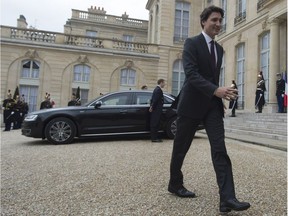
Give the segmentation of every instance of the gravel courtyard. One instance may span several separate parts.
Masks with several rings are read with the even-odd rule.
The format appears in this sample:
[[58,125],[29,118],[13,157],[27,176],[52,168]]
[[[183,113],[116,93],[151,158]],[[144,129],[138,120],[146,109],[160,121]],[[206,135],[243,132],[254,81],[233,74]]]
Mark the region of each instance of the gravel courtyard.
[[[151,143],[148,137],[130,137],[77,140],[71,145],[53,145],[44,140],[22,137],[20,130],[8,132],[1,132],[1,215],[67,215],[71,216],[88,215],[99,215],[152,216],[215,215],[219,214],[219,201],[218,190],[210,156],[210,149],[208,139],[203,135],[198,133],[184,162],[183,167],[185,186],[196,193],[197,198],[189,199],[178,198],[167,191],[167,186],[169,178],[169,166],[173,141],[167,139],[162,143]],[[227,215],[272,216],[281,216],[287,215],[287,152],[262,147],[226,139],[228,153],[232,161],[237,197],[240,201],[247,201],[251,203],[251,208],[244,212],[232,212]]]

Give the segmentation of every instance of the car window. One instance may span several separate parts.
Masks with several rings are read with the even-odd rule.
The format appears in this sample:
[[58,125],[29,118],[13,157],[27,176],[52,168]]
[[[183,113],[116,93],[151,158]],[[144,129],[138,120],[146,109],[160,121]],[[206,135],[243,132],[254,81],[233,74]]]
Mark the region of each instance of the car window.
[[136,98],[134,102],[134,104],[141,105],[148,105],[146,104],[150,105],[150,101],[152,96],[152,93],[147,92],[143,93],[145,92],[138,92],[140,93],[136,93]]
[[106,98],[102,98],[101,100],[102,102],[102,106],[109,105],[128,105],[129,101],[128,98],[129,100],[129,95],[127,94],[116,94],[108,96]]
[[164,96],[164,104],[172,104],[174,100],[170,98],[165,95]]

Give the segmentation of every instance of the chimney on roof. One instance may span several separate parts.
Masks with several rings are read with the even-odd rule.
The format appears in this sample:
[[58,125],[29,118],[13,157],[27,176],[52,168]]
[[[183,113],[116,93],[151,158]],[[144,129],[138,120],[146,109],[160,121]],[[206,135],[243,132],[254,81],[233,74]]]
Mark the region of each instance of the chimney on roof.
[[27,28],[28,24],[26,21],[26,19],[23,15],[19,15],[21,16],[17,19],[17,28]]

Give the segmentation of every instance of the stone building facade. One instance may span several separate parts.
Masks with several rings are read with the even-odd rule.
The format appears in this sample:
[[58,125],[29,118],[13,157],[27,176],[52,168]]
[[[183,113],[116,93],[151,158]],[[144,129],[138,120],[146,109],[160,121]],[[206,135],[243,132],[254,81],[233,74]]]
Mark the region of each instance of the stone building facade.
[[220,85],[230,85],[233,78],[239,86],[239,102],[240,108],[250,111],[254,111],[254,105],[257,73],[262,69],[266,81],[267,89],[266,95],[267,107],[263,112],[275,112],[276,102],[275,91],[276,73],[286,71],[287,63],[287,6],[285,0],[257,0],[253,1],[237,0],[148,0],[146,5],[149,21],[130,18],[126,13],[120,17],[107,14],[103,8],[90,7],[87,11],[72,9],[72,17],[64,24],[64,33],[42,31],[35,29],[27,28],[25,17],[20,16],[17,27],[1,26],[1,98],[4,98],[8,89],[14,90],[16,86],[20,86],[20,92],[24,94],[32,110],[38,110],[46,92],[49,92],[57,107],[66,106],[72,93],[79,86],[81,90],[81,97],[82,103],[96,97],[100,94],[118,90],[133,89],[140,89],[145,83],[151,91],[156,85],[157,79],[164,78],[167,83],[165,90],[175,95],[179,92],[184,80],[184,73],[182,65],[182,51],[185,38],[201,33],[199,16],[204,7],[212,4],[223,7],[226,12],[222,31],[216,40],[225,48],[225,55],[222,68]]

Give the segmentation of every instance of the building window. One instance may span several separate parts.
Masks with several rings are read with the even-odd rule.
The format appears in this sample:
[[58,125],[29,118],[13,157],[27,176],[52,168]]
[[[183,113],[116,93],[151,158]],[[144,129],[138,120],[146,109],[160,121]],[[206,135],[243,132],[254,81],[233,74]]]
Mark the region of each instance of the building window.
[[132,42],[133,42],[133,35],[123,35],[123,41]]
[[91,37],[97,37],[97,31],[93,31],[87,30],[86,32],[86,36]]
[[80,64],[75,66],[74,67],[74,81],[79,82],[89,82],[90,78],[90,67],[86,65],[82,64]]
[[219,86],[225,86],[225,52],[223,55],[221,68],[220,69]]
[[264,77],[266,90],[264,94],[265,98],[265,100],[269,101],[269,66],[270,58],[269,60],[270,52],[270,34],[269,32],[262,35],[262,37],[260,39],[260,51],[261,49],[260,56],[260,69],[262,72]]
[[136,71],[132,69],[126,68],[124,69],[122,69],[121,72],[120,83],[121,87],[123,87],[134,88],[136,85]]
[[38,79],[39,77],[39,73],[40,63],[36,61],[30,60],[26,60],[22,62],[22,65],[21,78],[29,78]]
[[237,0],[236,11],[236,16],[234,20],[234,25],[235,25],[245,20],[246,18],[246,0]]
[[237,72],[236,70],[237,75],[237,79],[238,95],[238,108],[240,108],[244,109],[244,102],[245,94],[244,96],[245,79],[244,81],[245,73],[245,44],[240,44],[237,48],[237,52],[236,56],[237,60]]
[[227,17],[227,0],[221,0],[221,7],[224,11],[225,13],[224,17],[222,21],[222,23],[221,26],[222,24],[221,32],[225,32],[226,31]]
[[[88,96],[89,90],[87,89],[81,89],[80,87],[80,100],[82,105],[88,102]],[[72,91],[72,92],[76,94],[77,90],[77,88],[73,88]]]
[[[19,90],[19,92],[21,96],[24,95],[25,102],[27,103],[29,108],[28,112],[32,112],[37,110],[40,108],[37,108],[37,102],[38,90],[38,86],[24,85],[20,85]],[[41,99],[40,97],[40,101],[42,101]]]
[[187,37],[188,39],[189,27],[189,18],[190,8],[190,4],[185,2],[176,2],[175,18],[174,31],[174,41],[184,41]]
[[172,94],[176,96],[178,95],[183,85],[185,79],[185,75],[183,67],[183,63],[182,60],[176,60],[173,66],[172,79]]

